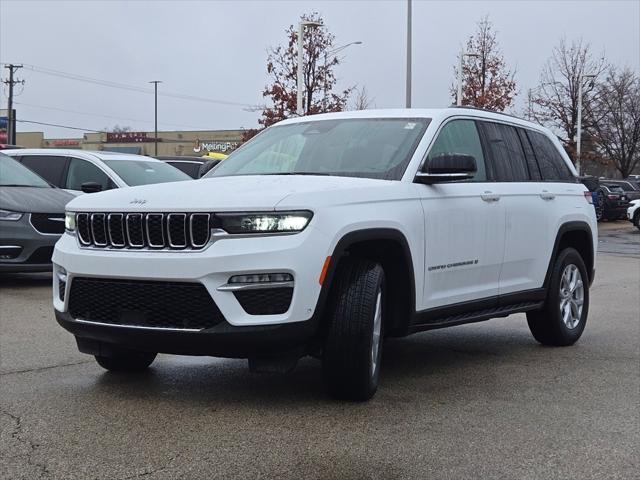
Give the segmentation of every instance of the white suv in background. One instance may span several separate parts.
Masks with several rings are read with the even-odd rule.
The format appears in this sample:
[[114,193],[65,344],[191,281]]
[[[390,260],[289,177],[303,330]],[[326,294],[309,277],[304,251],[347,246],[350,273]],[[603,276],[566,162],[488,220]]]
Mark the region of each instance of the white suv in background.
[[247,358],[252,368],[287,370],[304,354],[321,358],[326,390],[340,398],[363,400],[372,397],[378,385],[383,338],[478,321],[525,311],[532,335],[544,345],[572,345],[585,329],[594,272],[597,225],[590,194],[578,180],[572,165],[555,137],[545,128],[513,117],[472,109],[450,108],[438,110],[376,110],[317,115],[283,121],[257,135],[201,180],[112,191],[75,198],[67,207],[65,234],[55,247],[53,303],[58,323],[75,335],[80,351],[94,355],[100,365],[114,372],[146,369],[159,353]]
[[39,175],[51,184],[77,195],[83,192],[90,193],[124,187],[187,180],[192,178],[174,167],[156,159],[146,156],[105,151],[90,151],[67,149],[17,149],[3,151]]

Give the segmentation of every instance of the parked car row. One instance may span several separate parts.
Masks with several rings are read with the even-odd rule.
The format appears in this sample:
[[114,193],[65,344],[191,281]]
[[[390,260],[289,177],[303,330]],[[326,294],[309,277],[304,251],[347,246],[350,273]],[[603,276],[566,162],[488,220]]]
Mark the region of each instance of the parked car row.
[[207,157],[161,157],[157,159],[145,156],[102,151],[84,151],[60,149],[43,149],[9,148],[0,153],[0,266],[0,272],[34,272],[51,270],[51,258],[54,245],[64,231],[64,220],[65,204],[78,195],[134,186],[190,180],[201,177],[219,163],[222,159]]
[[589,176],[581,178],[582,183],[587,187],[592,194],[593,202],[598,221],[607,220],[617,220],[626,218],[628,209],[631,201],[640,199],[640,181],[632,179],[619,180],[603,179],[599,179],[596,177]]

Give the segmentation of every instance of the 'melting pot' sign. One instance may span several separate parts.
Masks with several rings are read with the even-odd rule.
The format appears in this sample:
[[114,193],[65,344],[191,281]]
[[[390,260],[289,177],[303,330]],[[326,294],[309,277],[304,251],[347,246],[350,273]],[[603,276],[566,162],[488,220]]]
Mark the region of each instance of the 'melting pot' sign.
[[233,149],[238,148],[239,142],[225,141],[213,141],[207,142],[201,141],[197,139],[194,145],[193,150],[196,154],[203,151],[210,152],[214,151],[219,152],[226,152]]

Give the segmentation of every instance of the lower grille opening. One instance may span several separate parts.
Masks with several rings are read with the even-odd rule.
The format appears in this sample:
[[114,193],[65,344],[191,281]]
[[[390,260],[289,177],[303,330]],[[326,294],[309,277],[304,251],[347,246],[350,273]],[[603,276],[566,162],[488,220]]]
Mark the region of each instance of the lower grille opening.
[[28,259],[26,263],[33,264],[46,264],[51,263],[51,259],[53,252],[53,246],[48,246],[46,247],[40,247],[35,250]]
[[291,303],[293,292],[293,287],[268,288],[251,290],[240,290],[234,292],[235,297],[246,312],[251,315],[267,315],[282,314],[287,312]]
[[77,277],[72,280],[69,295],[69,312],[72,318],[115,325],[157,328],[190,329],[201,329],[210,328],[224,321],[224,317],[204,286],[199,283],[99,279],[91,278]]
[[6,246],[4,247],[0,246],[0,260],[7,260],[17,258],[20,254],[23,248],[19,246]]

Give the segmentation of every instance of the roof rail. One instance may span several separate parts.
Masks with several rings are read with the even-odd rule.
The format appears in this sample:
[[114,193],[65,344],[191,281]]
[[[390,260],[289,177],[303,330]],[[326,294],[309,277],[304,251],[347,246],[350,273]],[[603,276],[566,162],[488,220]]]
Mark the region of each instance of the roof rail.
[[521,120],[526,120],[522,118],[515,115],[502,112],[483,108],[479,107],[463,105],[451,105],[449,108],[467,109],[480,111],[490,113],[497,114]]

